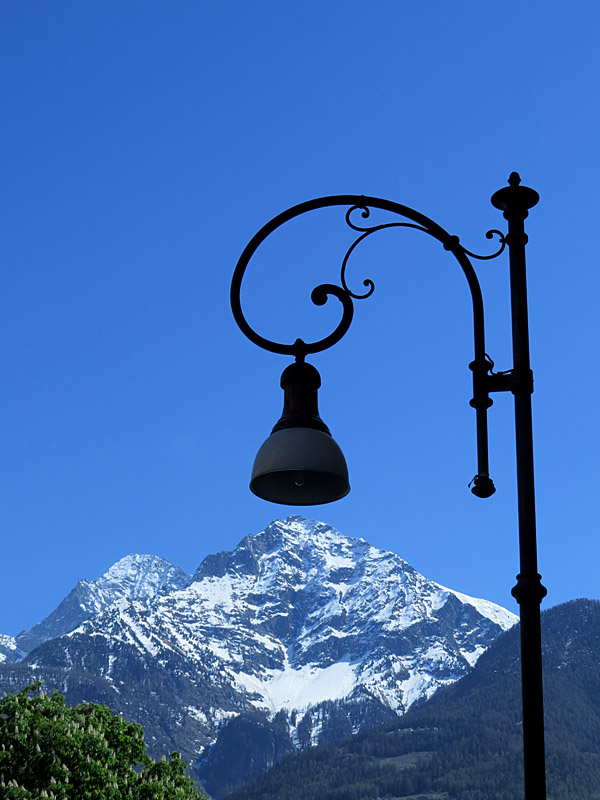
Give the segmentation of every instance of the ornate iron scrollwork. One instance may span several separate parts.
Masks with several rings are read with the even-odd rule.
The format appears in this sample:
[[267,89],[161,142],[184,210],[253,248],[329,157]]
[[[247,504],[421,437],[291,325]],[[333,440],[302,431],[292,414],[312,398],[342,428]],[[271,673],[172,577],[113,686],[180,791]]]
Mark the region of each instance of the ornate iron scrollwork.
[[[454,254],[467,278],[474,304],[476,351],[480,349],[478,345],[483,318],[481,295],[478,281],[469,259],[489,260],[498,257],[506,248],[506,239],[500,230],[489,230],[485,236],[490,239],[495,235],[499,236],[500,248],[492,254],[479,255],[467,250],[460,243],[459,238],[448,233],[430,219],[412,209],[393,202],[378,198],[352,195],[341,195],[319,198],[293,207],[274,218],[257,233],[246,247],[235,270],[231,288],[231,303],[234,316],[242,332],[254,343],[269,351],[297,356],[301,353],[305,355],[327,349],[340,340],[347,331],[353,318],[353,300],[370,298],[374,291],[374,283],[369,277],[363,281],[366,291],[362,293],[351,291],[346,276],[349,259],[362,242],[379,231],[394,228],[410,228],[426,233],[441,242],[445,249]],[[324,284],[315,287],[311,294],[312,301],[317,305],[324,305],[330,296],[336,297],[342,305],[342,317],[336,328],[329,336],[314,342],[306,342],[297,338],[293,344],[275,342],[263,337],[251,328],[242,311],[240,295],[243,276],[250,260],[260,245],[270,234],[290,220],[307,212],[329,207],[348,205],[345,218],[348,227],[359,234],[344,254],[341,265],[340,285]],[[353,218],[359,211],[363,219],[369,219],[372,208],[393,213],[405,218],[405,221],[384,222],[373,225],[358,224]]]

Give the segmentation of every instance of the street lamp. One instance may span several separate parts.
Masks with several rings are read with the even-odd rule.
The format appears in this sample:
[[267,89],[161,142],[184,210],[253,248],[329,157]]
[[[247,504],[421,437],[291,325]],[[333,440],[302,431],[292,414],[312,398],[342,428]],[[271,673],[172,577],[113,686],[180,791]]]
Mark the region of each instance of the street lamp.
[[[466,277],[472,300],[474,331],[474,357],[469,366],[473,374],[473,396],[470,402],[476,412],[477,472],[470,484],[472,493],[485,499],[496,491],[489,474],[488,455],[487,410],[492,404],[490,393],[510,390],[514,396],[515,414],[520,568],[512,593],[520,607],[521,663],[525,800],[542,800],[546,798],[540,609],[545,592],[537,566],[531,403],[533,377],[530,367],[525,257],[527,238],[523,225],[529,211],[539,200],[538,193],[522,185],[518,173],[511,173],[507,186],[493,194],[490,202],[503,212],[509,231],[489,230],[485,236],[499,238],[499,248],[491,255],[478,255],[465,249],[459,240],[426,216],[410,208],[385,199],[355,195],[341,195],[319,198],[296,205],[275,217],[256,233],[244,250],[234,271],[231,288],[231,305],[237,325],[250,340],[267,351],[293,356],[295,362],[285,369],[280,379],[284,394],[284,412],[256,456],[249,488],[258,496],[272,502],[290,505],[312,505],[334,501],[346,495],[350,489],[345,458],[318,412],[317,393],[321,382],[318,371],[305,361],[306,356],[330,348],[346,334],[353,317],[353,300],[369,298],[375,288],[372,281],[364,280],[365,292],[357,295],[348,288],[345,275],[348,262],[357,245],[380,230],[396,227],[413,228],[434,237],[453,255]],[[331,295],[341,303],[342,317],[333,333],[311,344],[298,339],[292,344],[277,343],[261,336],[250,327],[242,311],[240,297],[241,284],[248,263],[264,240],[288,221],[314,210],[340,206],[346,208],[345,221],[356,237],[342,258],[340,285],[322,283],[310,295],[314,304],[323,306]],[[471,259],[486,260],[498,257],[508,246],[509,256],[513,354],[513,369],[494,373],[493,363],[486,352],[482,293]],[[367,225],[372,208],[392,213],[401,220]]]

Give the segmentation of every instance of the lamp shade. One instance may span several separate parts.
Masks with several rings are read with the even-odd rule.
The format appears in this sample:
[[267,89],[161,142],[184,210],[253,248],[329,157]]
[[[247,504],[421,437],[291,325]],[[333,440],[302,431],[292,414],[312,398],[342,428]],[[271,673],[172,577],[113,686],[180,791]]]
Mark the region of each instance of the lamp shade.
[[321,382],[319,373],[313,366],[302,361],[298,361],[285,369],[280,379],[284,393],[284,409],[271,434],[258,451],[253,467],[250,488],[254,494],[271,502],[288,505],[316,505],[335,501],[345,496],[350,490],[346,461],[340,448],[332,437],[328,428],[319,415],[317,397]]
[[263,499],[276,503],[288,505],[316,505],[335,501],[345,496],[350,490],[346,461],[340,448],[330,434],[313,428],[292,427],[277,431],[270,435],[258,451],[253,467],[250,488],[252,492]]

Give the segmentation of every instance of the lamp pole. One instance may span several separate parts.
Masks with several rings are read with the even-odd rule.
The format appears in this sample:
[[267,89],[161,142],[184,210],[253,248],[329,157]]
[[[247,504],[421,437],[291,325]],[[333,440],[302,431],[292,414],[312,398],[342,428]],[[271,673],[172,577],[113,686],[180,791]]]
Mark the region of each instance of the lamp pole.
[[509,251],[513,353],[513,364],[511,390],[514,396],[515,416],[520,569],[512,594],[518,602],[520,611],[521,665],[523,724],[525,798],[546,798],[542,668],[542,653],[540,623],[540,604],[547,592],[538,573],[536,531],[531,396],[533,389],[533,376],[530,366],[525,251],[528,239],[524,229],[524,220],[539,198],[536,192],[520,185],[516,175],[510,185],[492,195],[492,204],[503,211],[508,223],[507,240]]
[[[367,290],[360,294],[351,291],[346,280],[346,267],[356,248],[378,231],[398,227],[419,230],[438,240],[454,257],[464,273],[471,293],[474,337],[474,359],[469,365],[473,375],[473,396],[470,403],[476,410],[477,472],[470,485],[474,495],[485,498],[496,492],[488,468],[487,409],[493,404],[489,393],[507,391],[514,395],[515,415],[520,569],[512,593],[520,607],[523,749],[525,800],[546,800],[540,604],[546,594],[537,566],[531,396],[534,381],[530,366],[525,255],[527,236],[523,225],[530,209],[540,200],[536,191],[522,185],[518,173],[512,173],[507,186],[494,193],[491,204],[504,212],[509,231],[489,230],[485,236],[499,238],[499,249],[488,255],[478,255],[465,249],[457,236],[451,235],[432,220],[413,209],[388,200],[356,195],[338,195],[307,201],[282,212],[260,229],[246,246],[235,269],[231,286],[231,307],[238,326],[252,342],[271,352],[294,356],[296,362],[285,369],[280,382],[284,392],[284,412],[258,453],[253,468],[250,489],[268,501],[290,505],[312,505],[334,501],[346,495],[350,489],[345,458],[318,412],[317,395],[321,380],[316,368],[305,362],[306,356],[329,348],[344,336],[353,320],[354,300],[369,298],[375,289],[371,279],[362,281]],[[241,284],[247,265],[263,241],[283,224],[306,213],[334,206],[346,207],[345,221],[356,237],[342,258],[340,284],[321,284],[314,289],[310,298],[318,306],[335,296],[342,306],[342,318],[330,336],[314,342],[277,343],[261,336],[248,324],[241,307]],[[508,246],[509,256],[513,354],[513,368],[496,374],[485,348],[484,312],[480,284],[470,259],[487,260],[500,256]],[[394,215],[393,221],[367,223],[373,210]]]

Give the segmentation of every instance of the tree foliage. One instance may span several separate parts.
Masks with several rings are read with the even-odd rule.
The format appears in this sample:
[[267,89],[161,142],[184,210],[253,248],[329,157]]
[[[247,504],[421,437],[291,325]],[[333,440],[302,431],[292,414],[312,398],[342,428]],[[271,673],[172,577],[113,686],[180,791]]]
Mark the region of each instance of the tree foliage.
[[63,695],[57,691],[48,696],[41,689],[41,683],[35,683],[14,694],[7,694],[0,702],[0,796],[5,800],[27,800],[47,797],[57,800],[156,800],[202,800],[196,784],[185,774],[186,767],[177,752],[172,752],[169,760],[153,761],[147,753],[142,726],[136,723],[130,723],[104,705],[87,702],[74,707],[66,705]]

